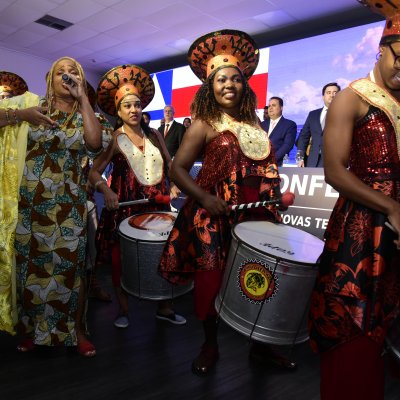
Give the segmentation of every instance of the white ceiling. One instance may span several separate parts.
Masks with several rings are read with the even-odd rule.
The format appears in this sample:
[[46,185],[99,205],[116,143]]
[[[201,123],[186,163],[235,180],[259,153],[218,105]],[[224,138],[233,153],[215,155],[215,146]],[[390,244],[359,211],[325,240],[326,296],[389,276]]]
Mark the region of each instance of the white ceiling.
[[[257,43],[261,47],[370,22],[383,19],[373,14],[354,0],[0,0],[0,47],[11,49],[52,61],[66,55],[76,58],[87,69],[100,74],[115,66],[127,63],[139,64],[151,72],[184,65],[186,53],[191,43],[200,36],[211,31],[223,29],[236,29],[245,31],[254,37]],[[74,24],[62,32],[33,22],[46,14],[68,21]]]

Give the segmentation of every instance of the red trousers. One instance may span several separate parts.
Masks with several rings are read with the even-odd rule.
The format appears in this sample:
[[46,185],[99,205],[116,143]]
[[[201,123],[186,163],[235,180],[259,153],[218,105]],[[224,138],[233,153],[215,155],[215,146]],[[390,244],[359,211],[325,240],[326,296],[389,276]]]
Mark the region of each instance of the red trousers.
[[384,400],[384,358],[382,355],[383,348],[367,336],[363,335],[354,339],[326,352],[321,355],[320,372],[320,378],[321,400]]
[[116,287],[120,287],[121,285],[121,277],[122,271],[121,254],[120,245],[118,242],[113,244],[112,251],[112,278],[113,286]]
[[[203,321],[207,319],[207,316],[214,316],[218,313],[215,307],[215,300],[221,287],[224,271],[220,270],[211,270],[207,271],[196,271],[194,278],[194,303],[195,313],[198,318]],[[242,200],[246,203],[260,201],[259,189],[258,187],[254,187],[243,185],[242,188]],[[259,220],[265,220],[265,211],[261,208],[256,208],[251,210],[252,219]]]
[[215,300],[221,286],[224,271],[220,270],[212,270],[208,271],[196,271],[194,278],[194,311],[199,320],[205,321],[208,316],[216,316],[217,312],[215,308]]

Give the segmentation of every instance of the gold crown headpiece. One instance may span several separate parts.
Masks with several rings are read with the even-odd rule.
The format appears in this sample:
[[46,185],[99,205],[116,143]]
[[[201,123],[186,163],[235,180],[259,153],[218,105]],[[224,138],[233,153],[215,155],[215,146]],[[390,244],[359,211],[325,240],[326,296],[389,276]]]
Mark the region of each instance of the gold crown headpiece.
[[373,11],[385,17],[386,21],[382,36],[380,42],[381,45],[383,45],[398,41],[400,41],[400,0],[357,0],[362,4],[368,7]]
[[155,92],[155,88],[153,80],[147,71],[140,67],[135,65],[121,65],[113,68],[106,73],[101,79],[97,89],[97,101],[101,109],[110,115],[116,115],[118,107],[123,98],[130,94],[136,95],[140,100],[143,109],[150,103],[154,96]]
[[235,67],[239,69],[248,80],[255,71],[259,61],[259,51],[253,39],[247,33],[240,31],[228,29],[209,33],[195,40],[188,50],[188,61],[192,70],[198,78],[204,82],[212,73],[224,67]]

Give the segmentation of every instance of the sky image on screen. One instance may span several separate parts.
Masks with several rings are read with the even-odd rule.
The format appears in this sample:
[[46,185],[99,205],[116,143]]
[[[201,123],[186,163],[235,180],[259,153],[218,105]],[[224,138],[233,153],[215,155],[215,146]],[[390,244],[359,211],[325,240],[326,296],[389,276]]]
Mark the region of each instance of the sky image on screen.
[[[378,22],[321,35],[260,49],[260,62],[254,74],[249,83],[257,95],[258,101],[258,116],[262,119],[262,110],[271,96],[283,97],[284,103],[283,115],[287,118],[294,120],[300,130],[310,110],[323,106],[321,91],[323,86],[329,82],[336,82],[344,89],[352,80],[366,76],[373,67],[378,49],[378,45],[383,29],[383,22]],[[185,117],[190,117],[189,112],[190,104],[201,83],[188,66],[152,73],[156,89],[155,97],[145,110],[150,113],[152,121],[150,126],[157,128],[163,115],[164,105],[171,104],[175,107],[175,119],[181,123]]]

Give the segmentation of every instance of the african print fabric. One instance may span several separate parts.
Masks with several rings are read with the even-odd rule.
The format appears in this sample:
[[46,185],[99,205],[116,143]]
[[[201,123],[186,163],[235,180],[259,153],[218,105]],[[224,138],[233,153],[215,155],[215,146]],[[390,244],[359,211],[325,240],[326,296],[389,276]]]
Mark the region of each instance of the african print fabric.
[[[160,273],[172,283],[186,283],[192,279],[195,271],[204,270],[225,269],[231,238],[231,229],[234,223],[254,218],[252,210],[241,213],[236,218],[234,212],[229,216],[211,217],[201,205],[192,199],[188,199],[180,211],[166,244],[161,260],[159,268]],[[242,150],[236,134],[229,130],[223,130],[220,134],[209,142],[205,149],[203,165],[196,180],[197,184],[206,191],[223,199],[229,204],[239,204],[244,202],[242,187],[246,185],[246,179],[251,178],[258,190],[260,200],[267,200],[278,197],[280,193],[279,185],[280,179],[273,152],[268,151],[266,158],[256,160],[246,157]],[[262,210],[262,220],[281,221],[275,206],[271,205]]]
[[[68,113],[56,110],[50,117],[58,123],[58,127],[52,129],[41,126],[29,128],[26,160],[20,190],[19,213],[15,244],[17,270],[19,330],[22,334],[32,336],[35,344],[49,346],[63,344],[67,346],[76,346],[75,316],[77,311],[79,289],[85,270],[86,228],[87,211],[86,178],[82,168],[84,157],[94,155],[87,150],[84,143],[82,114],[76,113],[63,131],[61,127],[68,117]],[[102,133],[104,146],[110,141],[112,129],[108,122],[101,115],[95,114],[103,127]]]
[[[142,172],[132,170],[134,163],[128,161],[129,157],[125,156],[123,152],[119,152],[113,156],[111,162],[112,168],[110,188],[118,195],[118,202],[122,202],[142,199],[153,198],[157,195],[169,195],[169,186],[166,177],[166,160],[163,159],[163,163],[153,163],[161,166],[161,179],[157,184],[147,185],[142,184],[138,178],[137,174]],[[119,224],[125,219],[135,214],[154,211],[170,211],[170,207],[167,205],[147,203],[120,207],[116,210],[109,210],[103,208],[96,233],[96,239],[97,255],[96,264],[110,263],[113,244],[119,242]],[[161,145],[159,144],[157,135],[151,132],[148,139],[160,152],[162,157]],[[128,137],[124,134],[119,135],[123,136]]]
[[[400,261],[399,252],[393,243],[396,235],[384,225],[387,219],[385,215],[363,206],[344,197],[340,196],[334,208],[325,234],[326,244],[319,261],[319,272],[312,296],[309,323],[311,345],[315,351],[325,351],[362,334],[366,334],[378,343],[382,345],[391,322],[399,312],[400,296]],[[371,106],[368,114],[357,123],[354,129],[349,165],[350,171],[371,188],[400,201],[400,161],[397,153],[396,134],[389,118],[381,109]]]

